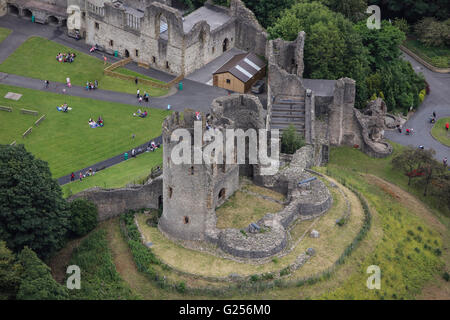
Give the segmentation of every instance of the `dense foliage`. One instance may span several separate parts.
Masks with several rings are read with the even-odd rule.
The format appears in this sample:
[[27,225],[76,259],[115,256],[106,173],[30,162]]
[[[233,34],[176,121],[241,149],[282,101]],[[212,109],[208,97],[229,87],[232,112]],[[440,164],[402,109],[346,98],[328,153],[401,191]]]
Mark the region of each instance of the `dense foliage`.
[[434,18],[428,17],[419,21],[415,26],[415,32],[417,36],[419,41],[428,46],[435,46],[437,47],[447,45],[445,46],[450,46],[450,19],[443,21],[438,21]]
[[90,201],[80,198],[76,199],[70,203],[70,220],[71,224],[70,228],[72,233],[76,236],[83,236],[93,230],[97,225],[98,211],[96,205]]
[[65,201],[62,197],[61,189],[57,181],[53,180],[47,163],[34,157],[31,153],[27,152],[23,145],[14,146],[0,145],[0,239],[6,241],[8,247],[15,252],[20,252],[26,245],[42,257],[47,257],[53,252],[63,246],[65,239],[69,222]]
[[128,286],[122,279],[116,269],[108,244],[107,234],[105,230],[101,229],[92,233],[85,239],[81,243],[73,252],[70,264],[79,266],[81,271],[81,290],[70,290],[69,294],[71,299],[106,299],[110,300],[125,299],[137,299]]
[[448,18],[450,14],[449,0],[374,0],[369,2],[372,4],[380,5],[383,19],[399,17],[407,19],[410,23],[414,23],[418,21],[423,17],[436,17],[441,20]]
[[295,127],[291,124],[290,123],[289,127],[283,130],[283,134],[281,140],[281,152],[284,153],[289,154],[293,154],[299,149],[305,145],[305,141],[304,140],[296,131]]
[[22,280],[17,295],[17,299],[22,300],[60,300],[68,298],[68,293],[66,288],[56,282],[51,275],[50,268],[42,262],[32,250],[27,247],[25,247],[18,256],[20,262],[23,268]]
[[6,243],[4,241],[0,241],[0,300],[4,300],[15,299],[16,295],[18,291],[21,279],[22,267],[18,261],[14,253],[6,247]]

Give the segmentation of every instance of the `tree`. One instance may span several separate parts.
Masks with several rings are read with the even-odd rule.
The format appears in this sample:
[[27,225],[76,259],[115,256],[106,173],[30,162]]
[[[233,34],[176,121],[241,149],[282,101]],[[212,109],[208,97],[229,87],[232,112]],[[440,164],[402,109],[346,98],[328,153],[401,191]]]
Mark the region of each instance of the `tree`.
[[71,219],[70,217],[71,225],[70,229],[72,233],[76,236],[82,236],[93,230],[97,226],[98,220],[98,213],[96,205],[90,201],[83,199],[79,198],[74,200],[70,204],[70,209]]
[[415,149],[411,147],[408,147],[399,154],[392,159],[392,164],[394,168],[404,172],[405,175],[408,176],[408,186],[410,185],[413,178],[419,177],[424,173],[420,169],[423,161],[422,156],[422,150],[418,149]]
[[246,7],[252,11],[262,26],[266,28],[273,25],[283,12],[286,9],[290,8],[295,2],[295,0],[275,0],[277,1],[269,0],[244,0]]
[[284,129],[283,132],[281,139],[281,152],[284,153],[289,154],[293,154],[299,149],[305,145],[305,141],[304,140],[296,131],[295,127],[291,124],[290,124],[288,128]]
[[31,249],[26,246],[19,255],[19,260],[23,268],[23,274],[17,297],[17,299],[24,300],[60,300],[68,298],[68,290],[56,282],[52,277],[49,267],[43,263]]
[[437,21],[435,18],[428,17],[419,21],[415,26],[415,32],[420,42],[421,42],[427,46],[434,46],[438,47],[450,44],[450,18],[442,22]]
[[0,241],[0,300],[4,300],[15,299],[18,291],[21,280],[22,267],[16,258],[13,252],[8,249],[4,241]]
[[280,38],[291,41],[295,39],[300,31],[305,31],[306,37],[304,51],[305,72],[303,77],[318,79],[338,79],[344,77],[353,78],[356,82],[357,90],[356,94],[357,106],[364,106],[369,96],[364,78],[370,72],[368,60],[368,50],[364,47],[361,37],[351,22],[341,14],[333,12],[322,4],[317,2],[306,3],[298,2],[284,12],[274,25],[267,30],[271,38]]
[[364,15],[367,8],[367,0],[319,0],[326,5],[332,10],[339,13],[343,14],[346,18],[355,22],[366,16]]
[[45,258],[64,244],[68,225],[68,213],[66,209],[66,203],[62,196],[62,191],[56,180],[53,180],[47,163],[34,157],[31,153],[27,152],[23,145],[12,146],[6,145],[0,145],[0,238],[6,241],[8,248],[18,253],[25,246],[32,248],[38,255]]

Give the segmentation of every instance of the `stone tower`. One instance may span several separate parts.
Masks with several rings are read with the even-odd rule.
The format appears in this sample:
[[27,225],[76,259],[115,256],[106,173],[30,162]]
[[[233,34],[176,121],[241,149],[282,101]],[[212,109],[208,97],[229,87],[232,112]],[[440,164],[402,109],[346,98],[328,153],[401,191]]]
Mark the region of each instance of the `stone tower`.
[[[215,208],[221,204],[239,188],[239,166],[235,164],[193,164],[194,152],[194,139],[199,137],[194,137],[194,122],[201,126],[203,133],[205,129],[205,116],[201,115],[201,121],[194,121],[196,112],[185,110],[184,119],[180,119],[180,115],[177,111],[164,121],[162,130],[164,148],[163,153],[163,214],[158,225],[161,231],[173,238],[185,240],[208,240],[217,239],[214,235],[216,222]],[[179,145],[179,141],[171,142],[171,135],[177,129],[186,129],[191,135],[191,163],[179,164],[174,164],[174,148]],[[201,151],[209,144],[200,137]]]

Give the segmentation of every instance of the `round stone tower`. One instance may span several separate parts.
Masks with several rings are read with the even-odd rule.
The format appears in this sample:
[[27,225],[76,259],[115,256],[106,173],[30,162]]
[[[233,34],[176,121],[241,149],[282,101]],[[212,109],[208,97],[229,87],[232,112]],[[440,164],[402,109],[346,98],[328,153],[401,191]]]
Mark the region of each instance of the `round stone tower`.
[[[159,229],[171,237],[184,240],[206,240],[209,234],[214,233],[216,222],[215,208],[224,202],[239,186],[239,167],[235,164],[228,165],[224,164],[194,164],[194,139],[198,138],[202,150],[205,144],[202,137],[194,137],[194,122],[201,128],[202,134],[205,127],[205,116],[201,115],[202,121],[194,121],[196,113],[187,109],[184,113],[184,119],[180,119],[179,113],[175,112],[164,121],[162,130],[163,142],[163,212],[159,222]],[[181,143],[189,143],[191,148],[191,161],[187,163],[177,164]],[[171,142],[171,134],[178,129],[185,129],[190,135],[190,140],[183,136],[183,141]]]

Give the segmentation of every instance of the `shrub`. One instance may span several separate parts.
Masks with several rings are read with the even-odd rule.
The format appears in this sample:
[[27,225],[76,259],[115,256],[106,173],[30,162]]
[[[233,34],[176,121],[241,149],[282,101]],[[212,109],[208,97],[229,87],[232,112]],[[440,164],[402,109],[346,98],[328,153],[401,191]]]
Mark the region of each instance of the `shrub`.
[[410,33],[409,32],[410,27],[409,26],[407,20],[402,18],[403,19],[396,18],[394,21],[393,25],[399,29],[406,34]]
[[186,286],[185,282],[179,282],[177,286],[176,285],[176,290],[181,293],[184,293],[186,290]]
[[281,152],[284,153],[289,154],[293,154],[299,149],[305,145],[305,141],[304,141],[303,137],[298,134],[295,128],[291,123],[288,128],[284,129],[282,134],[281,141]]
[[450,281],[450,274],[447,272],[446,271],[443,275],[443,279],[448,282]]
[[91,231],[97,226],[98,222],[98,211],[96,205],[90,201],[80,198],[76,199],[70,203],[70,214],[71,212],[70,221],[70,227],[71,231],[74,235],[79,237],[85,235]]
[[291,273],[291,271],[289,267],[287,267],[283,269],[280,271],[280,277],[287,275]]

